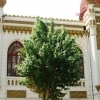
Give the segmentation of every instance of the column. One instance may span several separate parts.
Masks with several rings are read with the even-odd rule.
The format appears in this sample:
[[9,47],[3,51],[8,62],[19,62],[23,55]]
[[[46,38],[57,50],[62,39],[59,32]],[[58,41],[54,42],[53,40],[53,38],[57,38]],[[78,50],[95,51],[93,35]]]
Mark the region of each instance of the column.
[[[1,64],[2,62],[1,62],[1,50],[2,50],[1,44],[2,45],[2,8],[0,8],[0,71],[1,71]],[[1,74],[0,74],[0,88],[1,88]],[[2,73],[0,72],[0,73]]]
[[90,66],[92,71],[91,75],[92,73],[92,79],[90,80],[93,80],[93,100],[100,100],[100,96],[99,92],[100,86],[99,71],[98,63],[97,48],[97,42],[96,37],[97,33],[96,28],[95,13],[94,7],[93,4],[88,4],[87,12],[86,21],[85,19],[86,23],[85,21],[87,27],[87,31],[88,29],[90,34],[89,35],[89,42],[90,46],[89,44],[90,52]]

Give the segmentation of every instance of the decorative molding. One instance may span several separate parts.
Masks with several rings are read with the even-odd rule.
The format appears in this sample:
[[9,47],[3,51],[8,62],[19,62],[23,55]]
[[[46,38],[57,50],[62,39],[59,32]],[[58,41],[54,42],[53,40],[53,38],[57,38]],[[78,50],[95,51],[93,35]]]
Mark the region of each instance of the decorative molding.
[[10,32],[15,33],[13,32],[22,33],[31,33],[32,32],[32,28],[31,27],[27,27],[15,26],[3,26],[3,31],[6,32],[7,30],[8,34]]
[[66,25],[62,24],[64,25],[60,24],[55,24],[55,26],[59,26],[60,27],[61,26],[73,28],[82,28],[83,30],[83,26],[73,25]]
[[73,30],[67,30],[67,34],[72,35],[82,36],[81,37],[85,34],[84,33],[83,31]]
[[[3,31],[6,32],[6,30],[9,34],[9,32],[16,33],[14,32],[21,33],[31,33],[32,31],[32,27],[31,26],[34,25],[34,22],[25,21],[21,21],[9,20],[2,20],[3,26]],[[67,31],[67,33],[71,35],[83,36],[84,32],[82,31],[83,27],[84,26],[76,25],[63,24],[58,23],[54,25],[57,27],[63,26],[62,25],[68,29],[68,28],[73,28]],[[72,29],[75,28],[74,29],[76,28],[76,30],[75,30]],[[28,27],[28,25],[32,25],[30,26]],[[81,30],[77,30],[78,29],[82,29]],[[50,23],[47,24],[50,25]],[[10,25],[5,25],[8,24]],[[14,23],[14,27],[13,25]],[[16,25],[17,24],[19,25]]]
[[[63,19],[59,18],[61,19],[55,18],[51,18],[41,17],[41,19],[46,20],[51,20],[51,19],[59,21],[63,21],[74,22],[79,22],[79,20],[75,20],[71,19],[72,20],[68,19]],[[7,17],[12,17],[25,18],[34,18],[35,20],[35,17],[33,16],[26,16],[20,15],[22,16],[18,15],[8,15],[6,14]]]
[[95,14],[100,14],[100,11],[95,11]]
[[0,0],[0,7],[2,7],[3,8],[6,3],[6,0]]
[[4,20],[3,24],[4,23],[8,23],[17,24],[25,24],[34,25],[34,22],[22,21],[18,21],[8,20]]
[[[13,32],[22,33],[31,33],[32,31],[32,27],[24,26],[15,26],[11,25],[13,26],[4,25],[3,28],[3,31],[6,32],[7,30],[8,34],[10,32],[15,33]],[[79,30],[78,31],[77,28],[84,29],[83,28],[83,26],[77,25],[70,25],[66,24],[68,25],[63,24],[64,28],[65,27],[72,28],[76,28],[76,29],[77,30],[68,30],[68,34],[73,35],[75,35],[80,36],[78,35],[83,36],[84,32]],[[7,20],[3,20],[3,22],[4,24],[8,23],[11,24],[9,23],[16,24],[20,24],[18,25],[23,24],[30,25],[34,25],[34,22],[22,21],[17,21]],[[55,24],[55,26],[60,27],[62,24]],[[49,23],[48,24],[49,26]]]
[[87,98],[87,91],[70,91],[70,98]]
[[[18,21],[8,20],[4,20],[3,23],[7,23],[18,24],[25,24],[34,25],[34,22],[22,21]],[[62,26],[63,25],[64,27],[77,28],[83,28],[83,26],[77,25],[70,25],[66,24],[68,25],[63,24],[55,24],[55,26]],[[49,23],[48,24],[49,26]]]
[[7,90],[7,98],[26,98],[26,90]]
[[[13,33],[17,32],[18,33],[32,33],[32,27],[27,27],[13,26],[3,26],[3,31],[6,32],[7,30],[8,33],[12,32]],[[74,35],[81,36],[82,37],[84,33],[85,32],[78,30],[67,30],[67,32],[66,33],[70,35]]]

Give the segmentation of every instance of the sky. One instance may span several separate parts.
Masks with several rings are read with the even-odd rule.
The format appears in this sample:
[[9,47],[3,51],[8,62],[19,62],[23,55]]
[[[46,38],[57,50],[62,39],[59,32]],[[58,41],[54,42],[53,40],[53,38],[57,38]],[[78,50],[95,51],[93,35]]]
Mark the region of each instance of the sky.
[[32,16],[36,17],[37,16],[50,18],[53,17],[51,18],[65,19],[69,19],[78,20],[79,18],[79,17],[75,15],[80,12],[80,4],[81,0],[7,0],[7,2],[4,8],[4,13],[9,15],[9,14],[13,15],[17,15]]

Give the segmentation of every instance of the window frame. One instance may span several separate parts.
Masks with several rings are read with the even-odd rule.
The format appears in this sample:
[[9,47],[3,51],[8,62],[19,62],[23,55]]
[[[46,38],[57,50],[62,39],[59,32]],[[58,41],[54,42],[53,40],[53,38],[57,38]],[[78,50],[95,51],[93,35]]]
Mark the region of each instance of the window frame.
[[[19,58],[18,54],[18,50],[17,52],[18,49],[23,47],[23,46],[19,41],[15,41],[12,43],[11,44],[8,49],[7,54],[7,76],[18,76],[16,72],[16,69],[14,67],[14,63],[15,65],[18,64],[18,56]],[[20,61],[19,62],[22,60],[20,59],[19,59]]]

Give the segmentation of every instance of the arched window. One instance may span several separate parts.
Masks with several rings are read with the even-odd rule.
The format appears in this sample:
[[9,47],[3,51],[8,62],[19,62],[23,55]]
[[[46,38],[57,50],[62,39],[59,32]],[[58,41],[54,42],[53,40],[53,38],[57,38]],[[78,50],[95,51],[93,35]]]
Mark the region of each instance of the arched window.
[[[80,62],[81,64],[80,68],[81,66],[82,75],[81,73],[81,78],[84,78],[84,62],[83,57],[80,61],[82,62]],[[81,54],[83,54],[81,50],[80,49]]]
[[21,60],[19,56],[18,55],[18,49],[23,47],[21,43],[17,41],[14,42],[9,46],[7,56],[7,76],[17,76],[16,71],[15,65],[19,63]]

